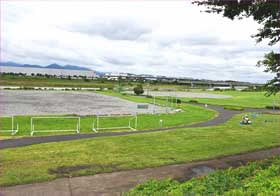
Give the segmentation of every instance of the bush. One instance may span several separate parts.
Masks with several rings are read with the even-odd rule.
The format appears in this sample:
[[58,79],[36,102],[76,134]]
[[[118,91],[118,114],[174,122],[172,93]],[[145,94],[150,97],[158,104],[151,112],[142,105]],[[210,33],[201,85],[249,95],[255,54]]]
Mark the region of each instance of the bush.
[[146,98],[154,98],[150,95],[146,95]]
[[235,106],[224,106],[224,109],[233,110],[239,111],[243,111],[245,109],[243,107]]
[[32,87],[31,87],[24,86],[19,88],[22,90],[34,90],[34,88]]
[[187,102],[192,103],[198,103],[198,101],[196,100],[190,100]]
[[212,196],[216,195],[233,196],[241,195],[243,196],[248,195],[253,196],[279,196],[280,192],[280,161],[279,156],[261,161],[252,162],[247,165],[235,169],[231,168],[214,172],[206,176],[198,178],[193,178],[190,180],[180,183],[174,180],[166,179],[168,180],[151,180],[147,181],[143,184],[138,185],[128,192],[127,196],[176,196],[195,196],[206,196],[204,195]]
[[133,89],[135,94],[138,95],[140,95],[144,93],[143,86],[140,84],[138,85]]
[[168,102],[175,103],[177,102],[177,104],[181,104],[183,102],[179,99],[173,98],[174,99],[169,99]]
[[146,196],[154,196],[166,195],[172,190],[176,188],[180,185],[177,181],[169,179],[164,180],[160,181],[154,180],[152,179],[147,181],[143,184],[138,185],[133,189],[131,190],[129,194],[125,194],[131,196],[137,196],[141,195]]
[[280,106],[265,106],[266,109],[273,109],[280,110]]

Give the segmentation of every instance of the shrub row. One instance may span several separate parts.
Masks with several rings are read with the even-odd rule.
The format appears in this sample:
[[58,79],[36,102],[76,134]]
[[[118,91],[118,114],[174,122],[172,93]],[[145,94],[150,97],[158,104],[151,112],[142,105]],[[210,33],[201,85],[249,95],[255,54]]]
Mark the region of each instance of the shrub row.
[[233,110],[239,111],[243,111],[245,109],[243,107],[235,106],[224,106],[224,109]]
[[231,168],[226,170],[218,171],[201,178],[194,178],[181,184],[174,180],[168,179],[159,181],[155,180],[150,180],[143,184],[137,186],[125,195],[128,196],[158,196],[156,195],[165,196],[204,196],[206,195],[211,196],[216,195],[231,196],[236,195],[265,196],[263,195],[272,196],[280,195],[280,157],[275,157],[267,160],[250,163],[249,165],[233,169]]
[[264,108],[269,109],[273,109],[280,110],[280,106],[267,106]]

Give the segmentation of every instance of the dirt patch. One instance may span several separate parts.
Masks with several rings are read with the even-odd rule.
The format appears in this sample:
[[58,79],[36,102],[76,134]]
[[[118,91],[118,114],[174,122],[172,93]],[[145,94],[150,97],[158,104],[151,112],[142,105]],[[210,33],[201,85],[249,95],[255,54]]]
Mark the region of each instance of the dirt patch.
[[121,164],[106,164],[108,165],[100,164],[88,164],[84,165],[68,166],[64,166],[58,167],[54,169],[49,169],[48,172],[50,174],[54,174],[58,177],[71,177],[77,173],[82,171],[83,170],[93,170],[97,173],[109,171],[116,171],[120,170],[118,169]]
[[250,161],[242,160],[232,160],[225,162],[231,166],[231,167],[235,168],[247,165],[247,163]]
[[151,105],[153,104],[147,104],[149,109],[138,109],[138,103],[133,102],[122,99],[116,97],[108,96],[100,94],[94,92],[54,91],[45,91],[23,90],[1,90],[1,94],[0,105],[2,106],[0,109],[0,116],[23,115],[35,115],[64,114],[89,115],[116,114],[124,114],[147,113],[153,113],[155,109],[156,113],[165,113],[167,108]]

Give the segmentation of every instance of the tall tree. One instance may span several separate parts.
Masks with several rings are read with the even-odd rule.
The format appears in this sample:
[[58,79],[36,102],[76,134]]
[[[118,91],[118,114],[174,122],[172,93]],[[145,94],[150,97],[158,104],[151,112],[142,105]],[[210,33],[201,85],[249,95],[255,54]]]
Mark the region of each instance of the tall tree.
[[[201,6],[206,6],[205,12],[212,13],[222,14],[223,16],[233,20],[236,19],[241,19],[251,17],[260,24],[261,24],[261,28],[259,28],[257,33],[251,36],[256,39],[257,44],[258,43],[268,38],[270,46],[277,45],[279,46],[280,38],[280,0],[201,0],[197,0],[192,3]],[[258,61],[257,66],[261,66],[265,67],[265,72],[270,72],[275,73],[275,77],[271,80],[267,82],[265,86],[267,90],[267,95],[275,94],[280,91],[280,51],[274,52],[273,51],[265,55],[263,60]]]

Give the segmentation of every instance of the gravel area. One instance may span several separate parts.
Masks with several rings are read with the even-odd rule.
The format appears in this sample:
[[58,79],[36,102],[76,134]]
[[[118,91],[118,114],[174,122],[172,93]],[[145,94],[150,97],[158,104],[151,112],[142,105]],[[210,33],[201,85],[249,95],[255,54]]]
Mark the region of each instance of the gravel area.
[[[217,98],[215,99],[224,98],[230,98],[233,96],[227,95],[221,95],[217,94],[203,93],[185,92],[176,92],[158,91],[149,91],[148,94],[152,96],[171,96],[175,97],[176,96],[182,98]],[[133,94],[135,93],[131,91],[127,91],[127,93],[129,93]],[[144,94],[147,95],[147,91],[146,90]]]
[[166,112],[166,108],[149,104],[148,109],[137,109],[137,103],[132,102],[128,101],[115,97],[108,96],[92,92],[56,91],[43,91],[21,90],[0,90],[0,116],[21,115],[44,115],[67,114],[88,115],[92,115],[99,114],[97,115],[110,114],[126,114],[145,113],[152,113],[155,107],[156,113],[161,113]]

